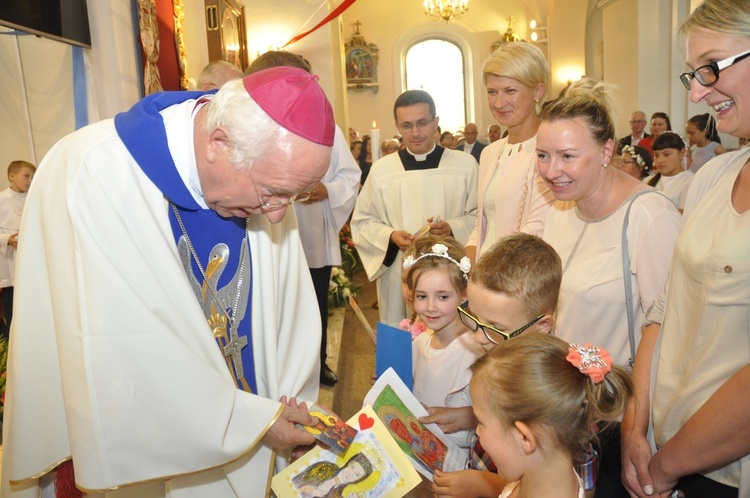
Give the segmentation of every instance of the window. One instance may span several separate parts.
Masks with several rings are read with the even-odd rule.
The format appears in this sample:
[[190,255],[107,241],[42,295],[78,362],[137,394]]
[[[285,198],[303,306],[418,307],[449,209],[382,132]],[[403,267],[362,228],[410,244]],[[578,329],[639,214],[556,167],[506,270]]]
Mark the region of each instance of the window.
[[418,43],[409,48],[406,54],[405,70],[406,78],[406,89],[419,89],[427,91],[435,101],[437,114],[440,118],[440,126],[443,131],[450,131],[455,133],[466,124],[466,93],[464,73],[464,57],[460,48],[454,43],[440,39],[429,39]]

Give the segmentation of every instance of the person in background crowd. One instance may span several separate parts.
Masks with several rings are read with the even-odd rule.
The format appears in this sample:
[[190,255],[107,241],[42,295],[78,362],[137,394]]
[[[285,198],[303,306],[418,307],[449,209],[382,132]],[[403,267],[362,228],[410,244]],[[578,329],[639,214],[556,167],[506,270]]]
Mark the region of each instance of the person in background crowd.
[[653,140],[659,135],[667,131],[671,131],[672,130],[670,118],[665,112],[657,112],[652,114],[650,127],[651,135],[647,136],[636,144],[645,148],[646,148],[653,157],[653,150],[651,146]]
[[643,139],[650,136],[644,132],[646,123],[647,123],[645,114],[641,111],[636,111],[631,115],[629,123],[631,128],[631,134],[620,139],[619,141],[617,150],[621,152],[626,145],[635,146]]
[[453,149],[454,143],[454,136],[451,132],[447,131],[446,131],[441,134],[440,141],[440,145],[447,149]]
[[637,146],[625,145],[622,150],[622,155],[619,168],[634,178],[639,180],[643,180],[651,174],[653,164],[651,155],[647,149]]
[[488,128],[488,139],[490,143],[493,143],[501,138],[502,131],[500,126],[497,124],[491,124]]
[[721,144],[721,140],[717,132],[714,118],[707,113],[691,116],[686,125],[686,132],[689,142],[692,161],[689,168],[694,174],[707,162],[714,157],[726,152],[726,150]]
[[649,186],[654,187],[668,196],[681,212],[683,211],[689,186],[695,174],[683,168],[683,162],[686,152],[685,144],[680,136],[672,132],[661,133],[652,143],[655,156],[654,167],[655,175],[647,182]]
[[354,143],[356,140],[360,140],[361,138],[359,131],[356,128],[350,127],[348,131],[350,145]]
[[6,172],[10,186],[0,193],[0,289],[2,287],[3,317],[0,321],[0,332],[9,340],[10,325],[12,320],[15,272],[15,261],[18,244],[19,230],[26,197],[36,170],[35,166],[27,161],[17,160],[10,163]]
[[370,172],[372,164],[372,143],[370,135],[364,135],[362,141],[357,163],[358,163],[362,172],[361,175],[361,183],[363,186]]
[[486,145],[477,141],[478,133],[478,128],[476,124],[472,123],[467,123],[464,129],[465,142],[462,150],[465,152],[470,153],[476,160],[479,163],[481,152],[485,149]]
[[216,60],[209,63],[201,72],[196,82],[196,89],[205,92],[219,89],[228,81],[242,78],[244,73],[235,65],[227,61],[221,60]]
[[383,156],[394,153],[399,151],[401,145],[397,139],[393,138],[394,139],[389,139],[382,142],[381,147],[381,152]]

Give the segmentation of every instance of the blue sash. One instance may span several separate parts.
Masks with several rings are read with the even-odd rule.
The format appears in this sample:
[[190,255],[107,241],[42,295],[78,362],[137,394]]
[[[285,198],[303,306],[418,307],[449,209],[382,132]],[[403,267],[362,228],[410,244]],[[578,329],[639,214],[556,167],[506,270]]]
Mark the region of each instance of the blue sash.
[[[202,209],[196,202],[180,177],[168,147],[167,137],[160,111],[170,106],[203,96],[202,92],[162,92],[147,96],[126,112],[118,114],[114,120],[116,131],[130,153],[142,170],[172,204],[177,207],[187,232],[204,269],[208,268],[209,253],[219,244],[226,244],[229,249],[229,258],[226,266],[218,281],[218,288],[225,286],[233,277],[240,262],[242,242],[245,238],[245,218],[223,218],[210,209]],[[257,393],[252,342],[252,275],[250,281],[243,285],[249,285],[247,311],[238,326],[239,337],[247,337],[248,343],[241,353],[245,379],[253,393]],[[183,235],[171,209],[168,214],[176,244]],[[191,256],[193,276],[202,285],[204,277]],[[231,315],[232,311],[228,308],[224,310]],[[244,387],[238,383],[239,388]]]

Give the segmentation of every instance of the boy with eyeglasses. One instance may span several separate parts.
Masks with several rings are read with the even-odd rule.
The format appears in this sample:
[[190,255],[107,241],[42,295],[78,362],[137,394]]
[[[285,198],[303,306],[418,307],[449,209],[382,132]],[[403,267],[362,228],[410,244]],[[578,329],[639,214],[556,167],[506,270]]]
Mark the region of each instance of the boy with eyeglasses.
[[[538,237],[523,233],[518,233],[501,239],[482,255],[471,271],[467,291],[468,301],[459,307],[459,315],[466,326],[474,332],[474,339],[487,353],[501,342],[529,333],[553,333],[554,314],[557,304],[562,276],[561,261],[555,249]],[[464,471],[435,473],[433,491],[440,496],[480,497],[498,496],[507,483],[497,474],[494,466],[477,442],[471,449],[469,467]],[[477,424],[471,407],[457,408],[429,407],[430,416],[419,419],[424,423],[438,423],[444,432],[474,429]]]

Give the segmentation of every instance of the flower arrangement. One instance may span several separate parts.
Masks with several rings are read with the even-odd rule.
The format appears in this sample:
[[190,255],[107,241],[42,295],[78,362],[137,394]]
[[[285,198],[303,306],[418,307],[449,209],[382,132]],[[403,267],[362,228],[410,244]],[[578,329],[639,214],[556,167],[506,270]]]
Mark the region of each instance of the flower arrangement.
[[339,234],[342,262],[341,268],[346,272],[350,279],[354,276],[353,275],[363,268],[361,261],[352,238],[351,230],[348,224],[345,224]]
[[329,284],[329,308],[344,307],[348,304],[348,300],[350,296],[355,297],[360,290],[360,287],[352,283],[351,279],[343,269],[338,267],[333,267],[331,271],[331,278]]

